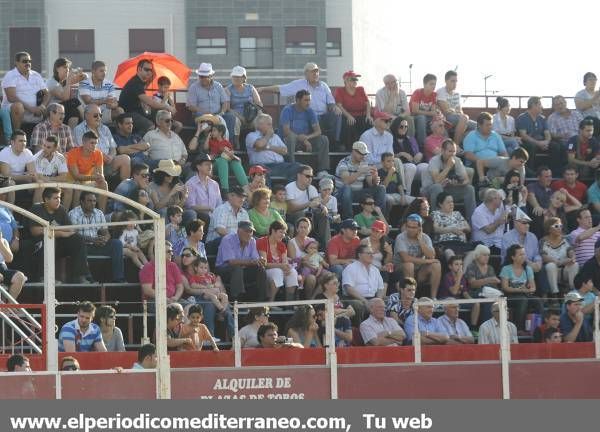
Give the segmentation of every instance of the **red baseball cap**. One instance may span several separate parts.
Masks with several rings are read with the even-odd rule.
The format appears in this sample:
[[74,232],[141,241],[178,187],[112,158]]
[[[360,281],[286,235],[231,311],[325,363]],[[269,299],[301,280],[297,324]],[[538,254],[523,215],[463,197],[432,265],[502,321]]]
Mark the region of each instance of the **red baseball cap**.
[[256,166],[252,166],[249,170],[249,175],[253,175],[257,173],[261,173],[264,174],[268,172],[268,170],[264,167],[260,165],[254,165]]
[[380,119],[389,120],[393,118],[391,115],[386,112],[378,110],[374,110],[374,111],[372,115],[374,119]]
[[343,78],[344,80],[348,78],[357,78],[362,76],[359,74],[358,74],[352,70],[348,70],[350,71],[346,71],[343,75]]
[[371,230],[380,232],[385,233],[387,232],[387,226],[384,221],[379,220],[375,220],[377,221],[374,221],[371,227]]

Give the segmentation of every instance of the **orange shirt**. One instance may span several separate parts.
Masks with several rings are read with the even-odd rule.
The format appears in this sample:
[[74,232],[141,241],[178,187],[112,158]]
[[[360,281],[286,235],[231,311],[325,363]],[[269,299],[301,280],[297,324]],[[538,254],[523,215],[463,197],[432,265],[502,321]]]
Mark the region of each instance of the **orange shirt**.
[[83,147],[76,147],[67,152],[67,163],[68,167],[76,165],[80,175],[85,175],[89,176],[94,174],[94,168],[103,166],[103,155],[101,151],[97,149],[88,157],[85,157],[83,153]]

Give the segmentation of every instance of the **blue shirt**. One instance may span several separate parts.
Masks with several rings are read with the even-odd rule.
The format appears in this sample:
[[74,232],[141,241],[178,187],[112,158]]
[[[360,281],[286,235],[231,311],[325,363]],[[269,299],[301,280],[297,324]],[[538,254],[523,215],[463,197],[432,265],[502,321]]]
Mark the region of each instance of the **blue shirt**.
[[499,134],[494,131],[493,130],[487,138],[481,135],[477,129],[467,134],[464,140],[464,151],[474,153],[478,159],[491,159],[496,157],[502,153],[506,153],[506,148],[502,139]]
[[[593,340],[593,332],[591,327],[588,321],[584,319],[582,325],[575,341],[576,342],[589,342]],[[560,319],[559,328],[564,337],[573,330],[574,323],[569,316],[567,312],[561,313]]]
[[206,88],[201,85],[199,81],[195,81],[190,86],[188,91],[187,100],[188,105],[194,106],[198,108],[198,111],[193,115],[200,116],[204,114],[216,114],[220,112],[222,104],[231,100],[226,93],[222,85],[218,82],[214,81],[209,88]]
[[19,227],[11,211],[8,209],[0,206],[0,229],[4,238],[10,243],[13,237],[13,230]]
[[318,124],[318,119],[314,111],[310,108],[308,108],[304,111],[299,111],[294,103],[285,107],[282,111],[280,117],[280,125],[283,129],[285,125],[289,126],[290,130],[296,134],[311,134],[313,131],[313,125]]
[[588,188],[587,193],[588,202],[592,204],[599,203],[600,203],[600,187],[598,183],[599,182],[595,182]]
[[548,130],[546,119],[543,115],[538,115],[534,121],[527,111],[517,117],[516,124],[516,128],[518,131],[525,130],[528,136],[537,140],[544,140],[545,138],[544,132]]
[[[131,145],[136,144],[141,141],[142,141],[142,137],[136,134],[132,134],[127,137],[122,136],[117,132],[113,133],[113,138],[117,146],[117,148],[123,146],[127,146]],[[144,152],[139,151],[130,155],[131,157],[144,156]]]
[[88,330],[84,333],[81,332],[77,319],[64,324],[59,334],[58,347],[59,352],[65,352],[64,345],[64,341],[71,341],[75,343],[76,348],[76,352],[90,352],[94,350],[94,345],[99,342],[103,341],[100,327],[94,323],[90,323]]
[[534,262],[541,262],[542,260],[539,250],[539,245],[537,237],[532,232],[527,232],[523,243],[521,240],[521,236],[515,228],[502,235],[501,258],[503,263],[504,262],[508,248],[514,244],[518,244],[525,248],[526,255],[528,260]]
[[219,246],[216,261],[216,267],[220,267],[228,264],[229,261],[234,260],[255,260],[259,259],[259,256],[256,245],[256,240],[253,236],[247,245],[242,250],[240,240],[236,232],[224,236]]
[[509,279],[509,287],[514,288],[525,286],[529,280],[534,280],[534,274],[532,269],[530,266],[526,266],[524,271],[517,277],[514,272],[513,265],[505,265],[501,270],[500,274],[500,278],[505,278]]
[[[418,318],[418,327],[420,332],[425,332],[438,333],[448,335],[447,331],[440,323],[437,319],[432,317],[430,320],[426,320],[419,314],[417,314]],[[404,326],[405,332],[407,336],[406,339],[407,341],[411,341],[414,334],[414,319],[415,315],[413,314],[406,319]]]

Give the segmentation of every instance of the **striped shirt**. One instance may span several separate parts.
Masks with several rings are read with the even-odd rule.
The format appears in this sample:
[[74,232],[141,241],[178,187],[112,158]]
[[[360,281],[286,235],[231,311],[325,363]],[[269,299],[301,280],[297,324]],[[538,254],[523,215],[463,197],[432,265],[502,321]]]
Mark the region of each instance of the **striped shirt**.
[[65,352],[64,341],[70,341],[75,343],[76,348],[76,352],[90,352],[94,350],[94,345],[97,343],[103,343],[102,334],[99,326],[92,322],[85,333],[81,332],[77,319],[64,324],[59,335],[58,348],[59,352]]
[[35,154],[32,161],[34,164],[35,172],[42,175],[50,177],[55,177],[59,175],[68,173],[68,169],[65,156],[57,151],[53,153],[52,159],[49,161],[44,155],[42,150],[41,150]]
[[587,261],[594,256],[595,248],[595,244],[598,239],[600,239],[600,231],[595,232],[592,236],[576,244],[576,238],[586,230],[585,228],[579,227],[568,235],[568,239],[575,251],[576,261],[581,268],[585,263]]
[[[117,146],[115,141],[110,130],[106,125],[100,124],[99,129],[99,138],[97,148],[104,154],[108,155],[113,147],[115,150]],[[74,128],[75,143],[74,146],[79,148],[82,144],[82,138],[85,133],[91,130],[88,126],[85,120]]]
[[74,146],[73,134],[72,136],[71,130],[67,125],[63,124],[54,129],[49,121],[44,121],[35,126],[32,133],[31,146],[33,148],[40,147],[48,136],[53,135],[57,137],[59,141],[59,152],[64,153]]
[[220,234],[215,230],[218,228],[222,228],[226,230],[228,234],[236,233],[238,228],[238,223],[241,221],[250,221],[248,213],[244,208],[240,208],[235,215],[229,202],[225,202],[225,203],[216,207],[210,219],[209,230],[205,241],[211,241],[220,237]]
[[[92,214],[88,215],[83,212],[83,211],[80,205],[70,211],[69,214],[72,224],[76,225],[91,224],[89,225],[95,224],[106,223],[105,217],[102,211],[95,208]],[[95,225],[88,228],[79,228],[77,232],[85,238],[98,238],[98,230],[104,227]]]
[[[86,95],[91,97],[93,101],[94,100],[105,99],[108,97],[112,97],[117,98],[117,94],[116,87],[113,83],[107,80],[103,80],[100,86],[96,87],[91,79],[80,81],[79,88],[79,95],[82,96]],[[105,109],[105,103],[99,107],[103,110]]]

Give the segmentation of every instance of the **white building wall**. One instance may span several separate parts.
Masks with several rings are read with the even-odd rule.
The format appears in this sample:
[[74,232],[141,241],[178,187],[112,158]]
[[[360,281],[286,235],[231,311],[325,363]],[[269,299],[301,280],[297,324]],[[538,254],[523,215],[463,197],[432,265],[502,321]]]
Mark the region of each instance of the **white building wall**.
[[342,76],[344,72],[351,69],[354,62],[353,36],[352,17],[353,13],[352,0],[326,0],[326,22],[327,28],[341,28],[341,35],[342,39],[341,43],[342,53],[342,57],[327,57],[327,81],[330,86],[343,86],[343,81]]
[[[398,0],[349,0],[352,4],[352,26],[353,59],[352,68],[363,75],[361,81],[367,93],[375,93],[383,84],[382,79],[385,74],[392,73],[399,77],[403,82],[408,80],[409,51],[413,49],[419,49],[412,40],[412,36],[402,29],[404,21],[411,18],[407,15],[402,16],[389,12],[397,10]],[[403,83],[402,87],[408,92],[408,86]]]
[[184,0],[103,0],[99,1],[87,0],[47,0],[47,47],[42,47],[48,51],[46,70],[52,71],[53,62],[59,55],[58,29],[94,29],[95,45],[95,58],[104,61],[108,66],[108,78],[112,79],[119,63],[129,58],[129,29],[164,29],[165,51],[174,55],[184,62],[186,61],[185,38]]

